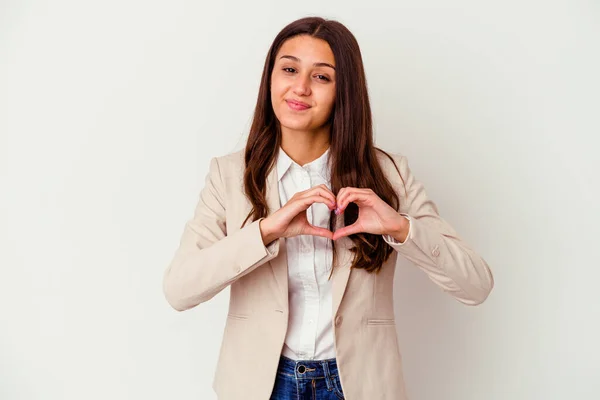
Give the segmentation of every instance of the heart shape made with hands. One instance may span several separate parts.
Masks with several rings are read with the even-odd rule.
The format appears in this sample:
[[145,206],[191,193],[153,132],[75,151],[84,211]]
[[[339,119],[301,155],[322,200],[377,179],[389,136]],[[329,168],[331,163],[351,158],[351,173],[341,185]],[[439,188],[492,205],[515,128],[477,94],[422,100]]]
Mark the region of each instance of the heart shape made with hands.
[[408,231],[407,227],[408,221],[403,217],[393,208],[380,198],[372,189],[364,188],[345,187],[341,189],[336,196],[335,211],[336,216],[342,214],[346,209],[350,203],[355,203],[358,207],[358,215],[357,219],[353,224],[341,228],[331,233],[334,240],[357,233],[385,234],[389,234],[393,236],[404,236]]

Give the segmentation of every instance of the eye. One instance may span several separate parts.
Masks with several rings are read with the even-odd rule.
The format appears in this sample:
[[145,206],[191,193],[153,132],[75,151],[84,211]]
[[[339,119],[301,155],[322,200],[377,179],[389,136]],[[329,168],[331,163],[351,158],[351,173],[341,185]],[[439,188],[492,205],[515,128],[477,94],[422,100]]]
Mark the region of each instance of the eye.
[[284,70],[283,71],[291,73],[295,72],[295,69],[290,67],[286,67],[282,69]]
[[320,80],[326,81],[330,81],[330,79],[324,75],[316,75],[316,77]]

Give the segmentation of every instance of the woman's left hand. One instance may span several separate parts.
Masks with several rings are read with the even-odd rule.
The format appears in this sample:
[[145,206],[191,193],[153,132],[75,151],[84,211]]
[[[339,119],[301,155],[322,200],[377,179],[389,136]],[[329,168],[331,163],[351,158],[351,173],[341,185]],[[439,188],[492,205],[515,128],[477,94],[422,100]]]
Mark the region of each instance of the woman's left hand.
[[355,203],[359,209],[357,220],[351,225],[340,228],[333,233],[333,240],[356,233],[387,234],[394,236],[406,236],[400,233],[408,233],[408,221],[395,210],[380,198],[372,189],[346,187],[339,190],[336,199],[336,214],[341,214],[350,202]]

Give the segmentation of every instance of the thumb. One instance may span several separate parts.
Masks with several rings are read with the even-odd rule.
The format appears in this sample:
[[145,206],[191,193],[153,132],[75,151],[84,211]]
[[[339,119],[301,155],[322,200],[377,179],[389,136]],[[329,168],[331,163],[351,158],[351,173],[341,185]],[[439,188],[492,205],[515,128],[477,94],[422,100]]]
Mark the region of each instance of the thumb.
[[325,237],[331,239],[333,238],[333,232],[325,228],[317,227],[313,226],[309,226],[307,229],[306,234],[317,236]]
[[359,224],[355,223],[354,224],[340,228],[333,233],[333,240],[337,240],[341,237],[348,236],[360,232]]

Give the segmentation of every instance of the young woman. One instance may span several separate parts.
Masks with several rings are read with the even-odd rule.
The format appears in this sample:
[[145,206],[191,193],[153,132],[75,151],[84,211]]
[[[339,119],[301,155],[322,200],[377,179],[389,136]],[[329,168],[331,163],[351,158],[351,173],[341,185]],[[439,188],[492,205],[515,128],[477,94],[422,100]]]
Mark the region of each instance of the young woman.
[[371,113],[359,44],[349,30],[339,22],[317,18],[304,18],[287,25],[275,38],[265,62],[253,123],[245,150],[213,158],[194,215],[185,226],[180,245],[164,275],[164,293],[171,306],[181,311],[196,307],[230,285],[230,305],[213,386],[220,400],[352,399],[406,399],[393,307],[393,277],[398,253],[422,269],[436,285],[464,304],[475,305],[484,301],[493,287],[493,278],[487,263],[475,253],[439,215],[435,204],[427,197],[424,187],[412,174],[405,156],[386,153],[374,146]]

